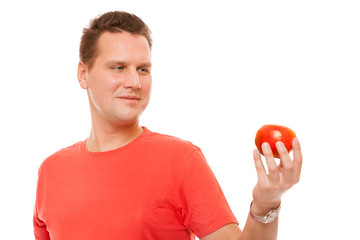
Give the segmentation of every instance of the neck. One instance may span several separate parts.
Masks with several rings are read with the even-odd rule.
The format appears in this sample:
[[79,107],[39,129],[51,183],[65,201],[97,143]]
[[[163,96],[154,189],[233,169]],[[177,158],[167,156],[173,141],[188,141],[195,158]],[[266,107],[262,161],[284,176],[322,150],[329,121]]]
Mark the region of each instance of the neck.
[[93,121],[90,134],[86,142],[86,147],[89,151],[94,152],[101,152],[113,150],[124,146],[136,139],[144,131],[141,127],[138,122],[129,125],[113,126],[95,125]]

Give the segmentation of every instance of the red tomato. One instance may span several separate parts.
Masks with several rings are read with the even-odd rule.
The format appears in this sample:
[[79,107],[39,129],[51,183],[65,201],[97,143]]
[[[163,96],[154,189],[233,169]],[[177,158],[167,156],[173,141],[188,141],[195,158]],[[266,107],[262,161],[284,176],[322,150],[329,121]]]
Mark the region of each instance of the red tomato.
[[296,136],[295,132],[291,129],[283,126],[275,125],[264,125],[258,130],[255,138],[255,142],[256,146],[260,152],[262,154],[263,154],[261,146],[265,142],[269,143],[270,146],[274,157],[278,158],[280,157],[277,151],[275,144],[279,141],[283,142],[289,153],[292,149],[292,139],[296,137]]

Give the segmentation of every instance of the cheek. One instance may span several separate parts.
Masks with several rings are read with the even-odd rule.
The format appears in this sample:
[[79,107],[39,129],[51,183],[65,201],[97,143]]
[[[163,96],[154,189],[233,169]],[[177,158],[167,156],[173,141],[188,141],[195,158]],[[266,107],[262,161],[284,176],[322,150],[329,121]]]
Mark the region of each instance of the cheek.
[[151,79],[149,80],[147,79],[146,81],[142,81],[141,84],[141,88],[142,96],[144,99],[143,103],[142,101],[142,106],[143,110],[148,106],[150,99],[151,95],[152,85]]
[[113,93],[114,84],[103,76],[93,76],[93,78],[89,82],[88,87],[88,91],[89,95],[93,101],[96,105],[102,105],[102,103],[107,104]]
[[152,82],[151,78],[149,79],[144,80],[141,84],[143,92],[143,94],[149,97],[150,97],[152,88]]

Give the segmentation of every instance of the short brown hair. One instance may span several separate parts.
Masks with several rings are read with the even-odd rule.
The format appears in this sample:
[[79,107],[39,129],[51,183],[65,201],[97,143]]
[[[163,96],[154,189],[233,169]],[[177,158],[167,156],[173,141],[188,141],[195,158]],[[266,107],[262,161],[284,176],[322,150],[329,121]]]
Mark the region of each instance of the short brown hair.
[[83,29],[83,34],[81,38],[79,53],[80,60],[88,66],[90,70],[92,67],[98,54],[97,49],[97,43],[100,36],[103,32],[120,32],[125,31],[134,34],[138,34],[143,35],[147,40],[151,50],[152,45],[151,32],[147,25],[137,16],[123,11],[114,11],[105,13],[90,21],[89,27]]

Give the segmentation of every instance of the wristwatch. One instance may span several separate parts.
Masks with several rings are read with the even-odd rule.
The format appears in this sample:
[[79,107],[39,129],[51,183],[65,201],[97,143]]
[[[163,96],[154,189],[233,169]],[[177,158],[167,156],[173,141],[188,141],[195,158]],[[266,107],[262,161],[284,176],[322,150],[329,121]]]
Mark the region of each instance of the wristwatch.
[[251,202],[250,207],[250,216],[255,220],[261,223],[266,224],[274,222],[277,218],[278,218],[281,207],[281,203],[278,208],[270,210],[264,217],[259,216],[255,214],[254,213],[251,209],[253,202]]

